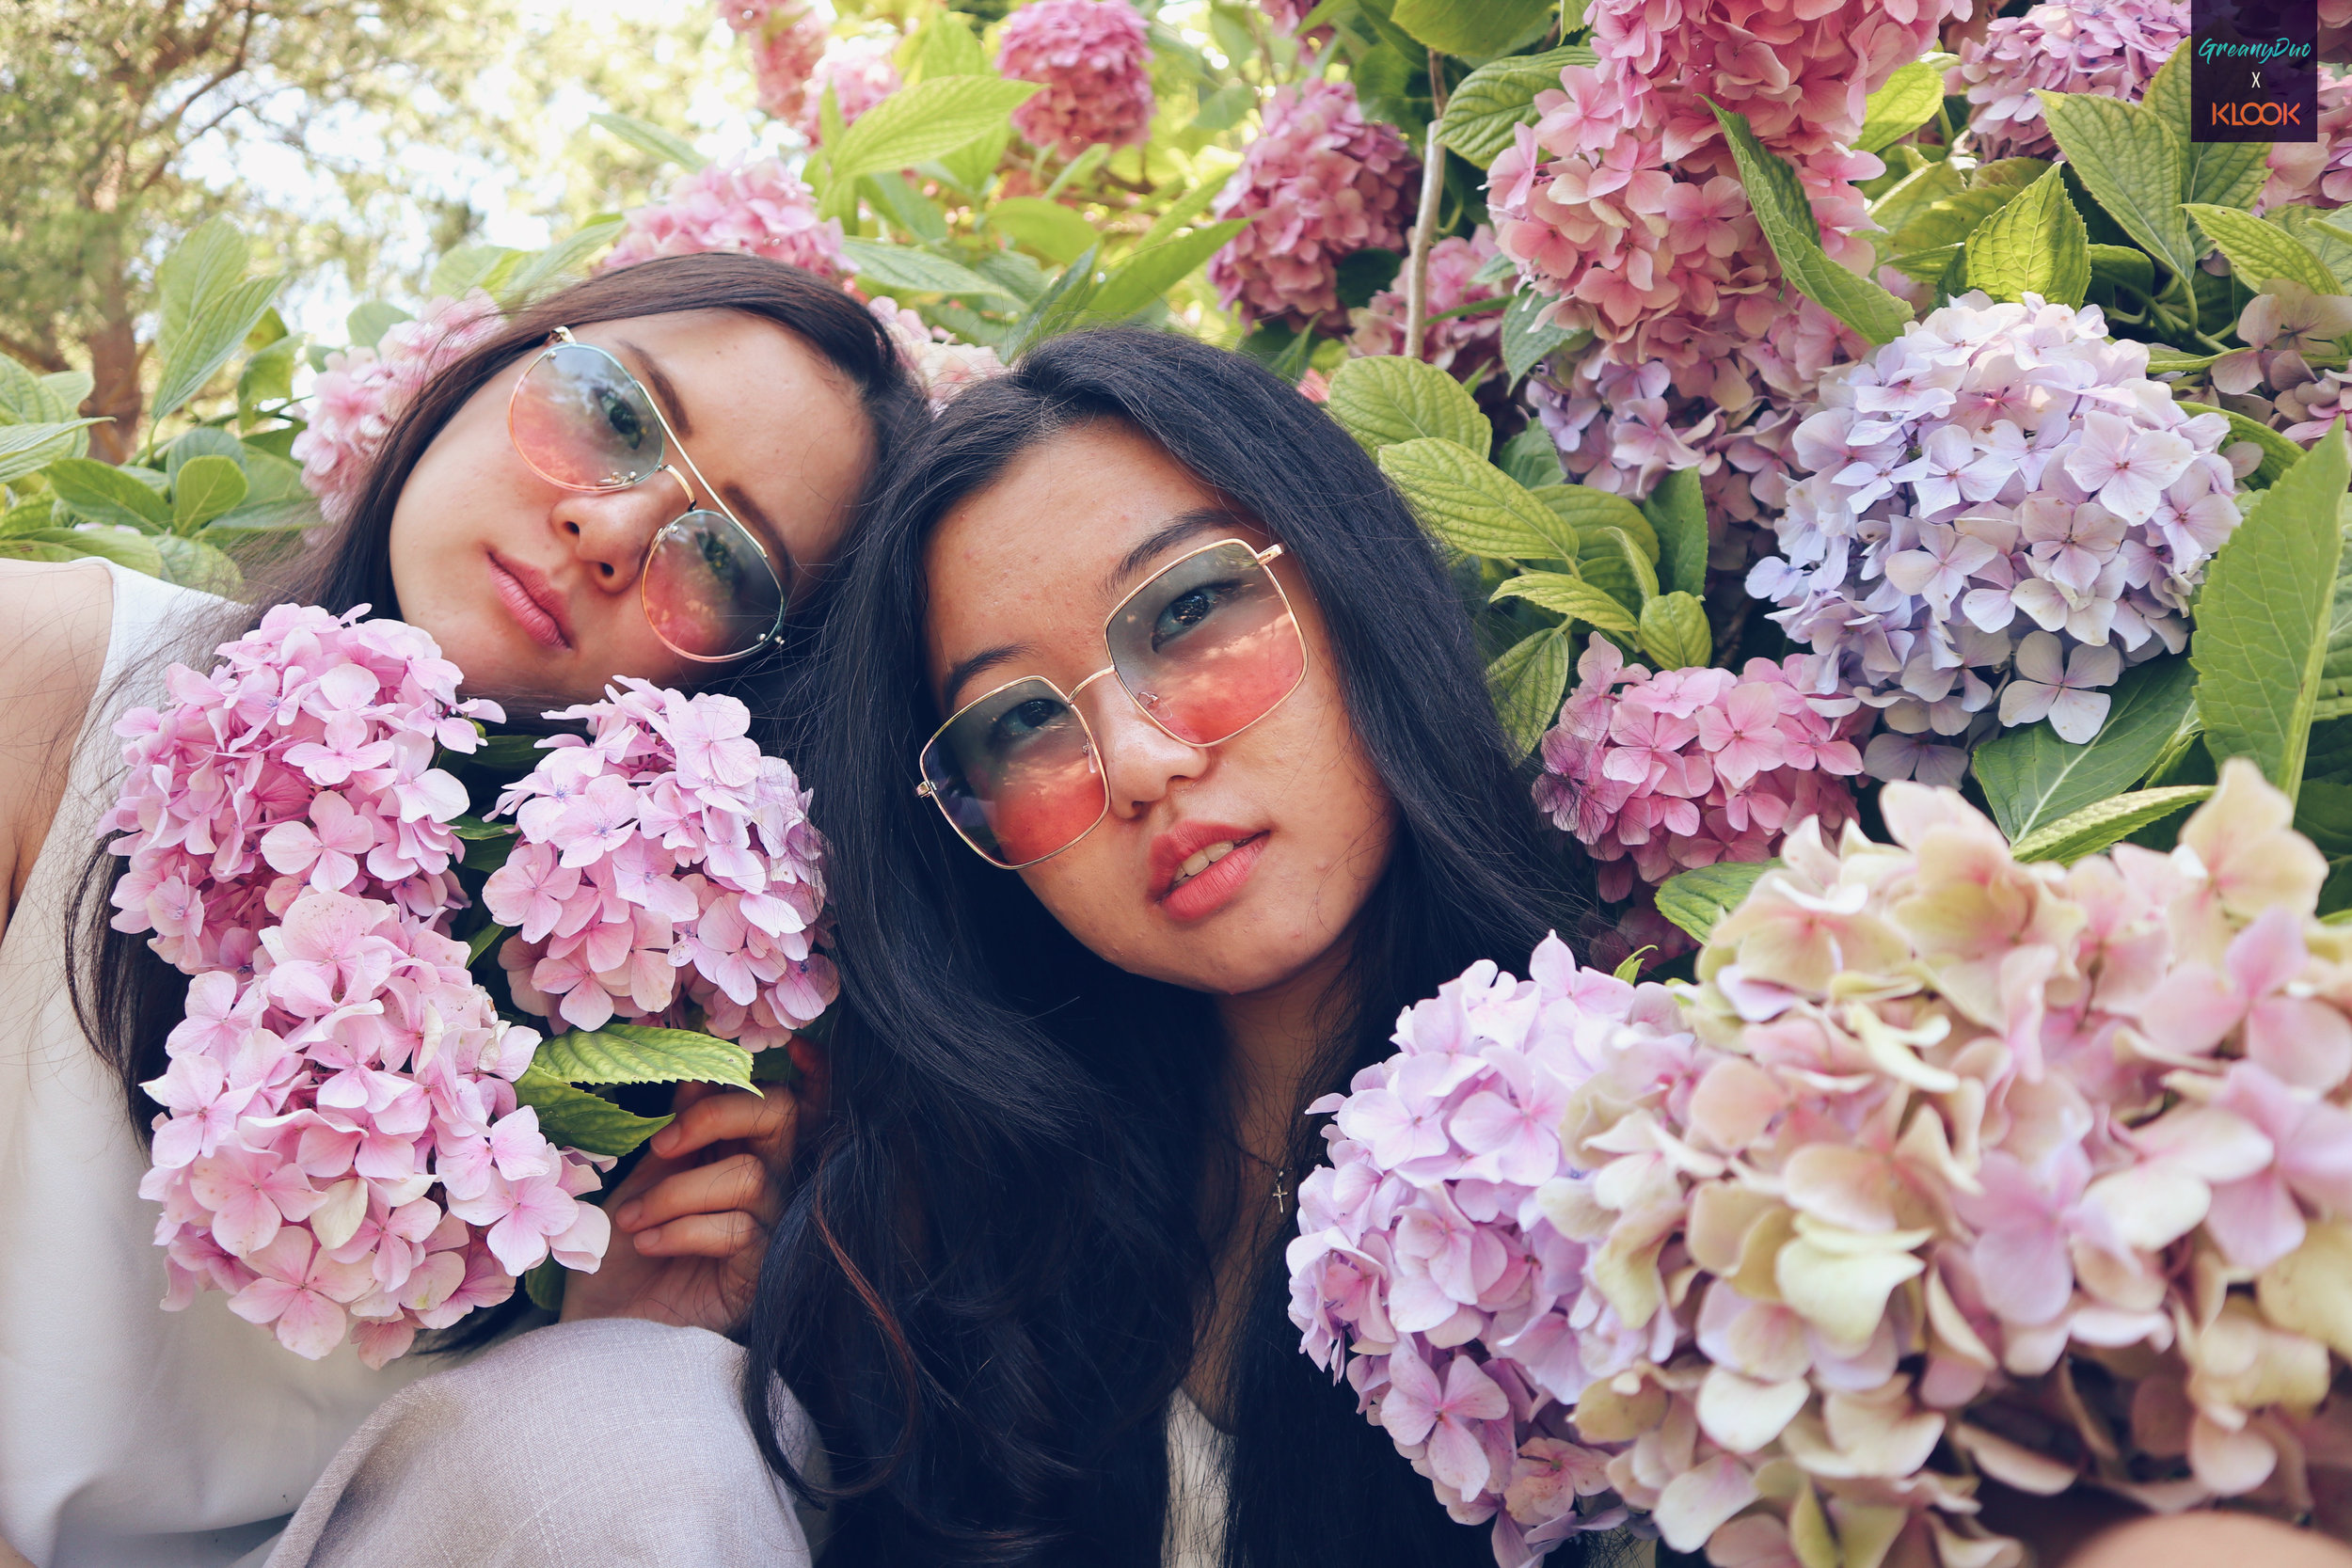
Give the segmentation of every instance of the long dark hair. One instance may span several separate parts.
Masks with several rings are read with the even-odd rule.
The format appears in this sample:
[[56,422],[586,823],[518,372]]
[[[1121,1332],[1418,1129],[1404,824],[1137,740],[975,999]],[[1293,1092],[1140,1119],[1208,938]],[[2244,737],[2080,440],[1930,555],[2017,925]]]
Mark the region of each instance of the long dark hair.
[[[357,511],[325,546],[264,583],[262,604],[293,600],[342,612],[364,603],[377,615],[399,616],[389,562],[390,523],[413,468],[459,408],[514,360],[542,345],[555,327],[701,309],[726,310],[776,324],[817,351],[852,385],[871,428],[875,463],[850,525],[853,533],[904,436],[923,420],[924,397],[878,321],[839,288],[788,264],[737,253],[711,253],[660,259],[600,274],[523,306],[507,318],[497,332],[443,366],[400,413],[377,455]],[[108,892],[124,863],[102,847],[93,854],[67,911],[70,992],[84,1030],[122,1082],[126,1109],[142,1138],[156,1108],[138,1086],[165,1070],[164,1038],[184,1012],[186,978],[151,952],[146,938],[111,929]],[[786,636],[762,656],[730,668],[705,688],[735,694],[752,707],[770,750],[788,750],[777,734],[795,709],[786,697],[833,591],[821,578],[815,594],[797,607]],[[214,628],[232,638],[259,620],[249,616]],[[210,647],[182,651],[199,665]]]
[[[913,793],[914,750],[938,721],[924,677],[925,544],[948,508],[995,481],[1014,457],[1073,422],[1114,419],[1145,435],[1284,545],[1320,603],[1355,732],[1393,799],[1398,826],[1391,861],[1352,933],[1353,980],[1298,1108],[1383,1054],[1397,1012],[1482,956],[1508,963],[1584,911],[1574,869],[1542,832],[1486,692],[1468,622],[1435,546],[1366,454],[1322,411],[1249,360],[1177,337],[1107,328],[1054,339],[1000,378],[963,392],[916,442],[853,550],[819,663],[830,716],[811,762],[845,987],[833,1048],[833,1109],[768,1253],[748,1341],[747,1407],[764,1434],[768,1378],[779,1374],[816,1416],[831,1476],[795,1473],[768,1434],[771,1464],[837,1515],[831,1550],[856,1564],[1156,1563],[1169,1489],[1163,1422],[1193,1357],[1213,1259],[1198,1209],[1204,1192],[1265,1193],[1213,1150],[1237,1150],[1216,1086],[1227,1046],[1208,997],[1123,973],[1078,944],[1014,876],[988,867]],[[1256,1568],[1491,1562],[1486,1531],[1454,1526],[1390,1443],[1297,1349],[1279,1238],[1260,1255],[1234,1367],[1226,1562]],[[1289,1154],[1294,1174],[1319,1158],[1319,1125],[1301,1115]]]

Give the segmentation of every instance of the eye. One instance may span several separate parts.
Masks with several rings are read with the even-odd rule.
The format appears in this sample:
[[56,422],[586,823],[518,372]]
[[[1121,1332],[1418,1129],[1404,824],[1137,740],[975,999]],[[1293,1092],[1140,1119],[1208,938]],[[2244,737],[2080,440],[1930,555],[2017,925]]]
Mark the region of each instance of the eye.
[[1064,705],[1051,698],[1038,697],[1022,702],[997,717],[992,727],[993,739],[1000,750],[1015,747],[1058,722],[1067,710]]
[[1152,627],[1152,644],[1155,651],[1183,637],[1211,618],[1232,596],[1234,584],[1210,583],[1188,588],[1170,600],[1161,610]]
[[600,387],[596,393],[609,426],[632,450],[640,446],[644,436],[645,427],[642,418],[623,393],[610,387]]

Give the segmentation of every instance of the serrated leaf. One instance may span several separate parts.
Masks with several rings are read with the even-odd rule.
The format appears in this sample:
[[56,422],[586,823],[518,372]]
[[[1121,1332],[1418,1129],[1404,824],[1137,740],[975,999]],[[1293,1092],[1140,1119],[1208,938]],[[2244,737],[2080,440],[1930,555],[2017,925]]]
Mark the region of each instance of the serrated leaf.
[[239,281],[219,293],[198,297],[183,328],[170,339],[170,348],[165,352],[150,415],[151,422],[161,420],[195,395],[234,353],[270,306],[283,281],[282,274]]
[[1965,262],[1969,285],[1999,300],[2015,302],[2028,293],[2076,309],[2084,303],[2090,277],[2087,228],[2066,195],[2062,177],[2054,167],[1981,224],[1968,238]]
[[1540,497],[1548,486],[1563,484],[1565,476],[1557,450],[1548,430],[1538,421],[1534,421],[1504,445],[1497,460],[1507,474]]
[[2172,131],[2185,155],[2179,200],[2237,208],[2249,207],[2268,179],[2267,160],[2271,145],[2266,142],[2201,142],[2192,132],[2191,48],[2176,48],[2153,79],[2140,101],[2147,110]]
[[629,1113],[608,1100],[539,1070],[534,1064],[515,1082],[517,1101],[534,1107],[543,1135],[557,1146],[606,1156],[626,1155],[675,1118],[671,1117],[644,1117]]
[[1490,596],[1490,602],[1517,597],[1603,630],[1630,638],[1638,635],[1639,626],[1635,616],[1613,596],[1580,578],[1560,573],[1539,572],[1522,574],[1501,584]]
[[977,200],[985,198],[995,180],[995,173],[1005,157],[1013,135],[1008,119],[963,146],[931,160],[917,160],[913,166],[919,173],[934,176],[955,190]]
[[2299,787],[2332,623],[2331,601],[2343,552],[2339,507],[2352,474],[2340,420],[2285,475],[2265,491],[2211,562],[2198,600],[2190,657],[2198,672],[2197,700],[2208,747],[2217,760],[2247,755],[2292,800]]
[[2311,841],[2331,862],[2352,858],[2352,784],[2308,778],[2296,804],[2295,828]]
[[199,455],[182,465],[172,485],[170,522],[183,535],[230,511],[242,502],[249,486],[242,468],[236,462],[223,455]]
[[1642,606],[1637,635],[1641,648],[1661,672],[1708,665],[1713,654],[1711,634],[1702,602],[1691,594],[1679,592],[1651,597]]
[[987,209],[987,221],[1004,234],[1052,261],[1065,265],[1096,245],[1096,231],[1083,214],[1061,203],[1040,197],[1003,198]]
[[1558,716],[1571,668],[1570,647],[1565,625],[1550,627],[1527,637],[1503,653],[1486,670],[1486,682],[1500,720],[1522,758],[1532,752]]
[[2332,294],[2338,287],[2335,277],[2311,250],[2283,230],[2242,211],[2206,204],[2189,204],[2185,208],[2203,232],[2230,261],[2233,272],[2251,290],[2259,293],[2271,281],[2282,278],[2298,284],[2317,294]]
[[316,526],[322,519],[315,499],[302,483],[300,466],[246,443],[243,466],[249,488],[237,509],[214,520],[208,531],[256,532],[275,531]]
[[2337,279],[2336,293],[2352,292],[2352,239],[2338,226],[2325,221],[2321,214],[2309,207],[2289,205],[2272,209],[2264,215],[2312,252]]
[[1474,59],[1487,59],[1518,45],[1551,18],[1556,8],[1552,0],[1397,0],[1390,17],[1395,26],[1427,48],[1445,54]]
[[661,162],[675,164],[691,173],[706,166],[707,160],[684,138],[671,132],[630,116],[615,112],[592,114],[590,122],[641,151]]
[[2212,795],[2214,785],[2186,785],[2131,792],[2096,802],[2014,843],[2011,850],[2020,862],[2047,861],[2067,864],[2113,846],[2135,832]]
[[[1644,606],[1660,595],[1660,585],[1653,559],[1640,548],[1625,529],[1613,527],[1598,531],[1598,535],[1625,563],[1636,586],[1639,597],[1637,603]],[[1650,541],[1654,552],[1655,538]]]
[[1958,194],[1965,187],[1963,173],[1947,161],[1932,163],[1908,175],[1881,195],[1868,208],[1873,222],[1891,236],[1899,232],[1913,216],[1943,198]]
[[1025,303],[1007,288],[961,265],[919,249],[850,237],[841,241],[842,259],[856,275],[891,289],[1001,299],[1016,306]]
[[207,303],[224,296],[245,277],[250,250],[245,237],[226,216],[214,216],[185,235],[156,269],[154,295],[159,325],[154,349],[159,357],[175,354],[190,325]]
[[943,7],[929,17],[901,52],[907,79],[914,82],[946,76],[985,73],[988,69],[986,56],[970,18]]
[[1701,477],[1695,468],[1672,470],[1661,477],[1641,509],[1653,527],[1660,545],[1660,580],[1668,590],[1704,596],[1708,540]]
[[1659,558],[1659,539],[1645,514],[1623,497],[1587,484],[1549,484],[1531,493],[1557,516],[1575,530],[1579,546],[1577,556],[1586,555],[1606,543],[1602,530],[1619,530],[1637,544],[1654,563]]
[[2121,794],[2144,777],[2193,710],[2195,673],[2185,657],[2154,659],[2127,671],[2111,689],[2110,710],[2100,733],[2080,746],[2059,739],[2045,721],[2003,731],[1977,748],[1971,764],[1997,825],[2013,843],[2100,800]]
[[1854,144],[1859,151],[1875,153],[1914,132],[1935,116],[1943,105],[1943,73],[1924,61],[1915,61],[1897,70],[1883,87],[1867,98],[1864,123]]
[[573,1031],[543,1041],[532,1060],[532,1069],[573,1084],[612,1084],[699,1081],[749,1088],[749,1053],[734,1042],[692,1031],[612,1023],[596,1032]]
[[[2153,262],[2145,253],[2133,247],[2093,244],[2087,246],[2092,278],[2111,284],[2123,284],[2145,295],[2152,293],[2154,286]],[[2158,345],[2151,345],[2152,356]]]
[[1087,305],[1088,318],[1106,322],[1122,322],[1150,308],[1168,291],[1208,262],[1212,256],[1248,223],[1247,218],[1227,219],[1156,245],[1137,249],[1110,271]]
[[1009,363],[1034,344],[1079,325],[1097,286],[1092,248],[1057,275],[1008,332],[998,351]]
[[1501,341],[1502,354],[1510,382],[1515,385],[1549,355],[1574,340],[1588,339],[1591,334],[1551,324],[1540,324],[1537,319],[1555,299],[1530,290],[1522,290],[1512,296],[1504,309]]
[[[167,527],[173,518],[170,505],[156,490],[119,467],[86,458],[64,458],[48,465],[44,472],[56,495],[77,515],[91,521],[146,530]],[[0,429],[0,439],[19,431],[40,427],[18,426]]]
[[1371,356],[1347,359],[1331,374],[1327,410],[1368,451],[1376,454],[1384,446],[1427,436],[1449,440],[1483,458],[1491,447],[1491,425],[1468,390],[1449,373],[1422,361],[1397,356]]
[[1206,211],[1231,177],[1231,170],[1207,177],[1177,197],[1136,243],[1135,255],[1168,241]]
[[2208,413],[2222,413],[2231,425],[2230,444],[2249,440],[2263,451],[2261,464],[2242,482],[2250,489],[2268,489],[2304,455],[2304,450],[2277,431],[2234,411],[2185,400],[2177,401],[2176,407],[2193,416]]
[[2138,106],[2099,95],[2041,92],[2046,122],[2065,157],[2094,199],[2134,239],[2176,275],[2187,276],[2199,259],[2180,200],[2185,178],[2185,155],[2179,136],[2153,114]]
[[1439,122],[1439,137],[1444,146],[1482,168],[1488,167],[1502,150],[1513,144],[1516,127],[1534,119],[1534,99],[1538,92],[1562,87],[1561,70],[1570,65],[1594,66],[1598,56],[1587,45],[1571,45],[1533,55],[1509,56],[1480,66],[1453,89]]
[[1762,876],[1782,864],[1777,859],[1760,863],[1724,862],[1685,871],[1668,879],[1657,891],[1655,902],[1659,912],[1703,945],[1718,924],[1740,906]]
[[227,553],[202,541],[167,533],[155,535],[150,540],[161,562],[160,577],[177,585],[221,597],[234,597],[243,585],[243,575]]
[[1968,178],[1970,188],[2008,187],[2020,192],[2033,184],[2053,166],[2047,160],[2021,156],[1995,160],[1979,166]]
[[72,420],[0,425],[0,483],[8,483],[62,461],[80,460],[67,456],[88,425],[103,421],[97,419],[80,419]]
[[860,187],[869,202],[890,224],[922,245],[945,245],[950,232],[943,205],[916,190],[899,171],[887,170],[861,177]]
[[56,378],[39,376],[15,359],[0,354],[0,424],[64,422],[73,417],[74,410],[88,391],[87,376],[84,374],[80,393],[68,400],[65,388],[50,384]]
[[1888,243],[1891,252],[1900,257],[1942,250],[1967,239],[1978,228],[2022,194],[2021,188],[1998,185],[1969,188],[1929,203],[1915,211]]
[[1547,506],[1496,467],[1454,442],[1434,437],[1422,437],[1381,448],[1376,456],[1381,470],[1397,485],[1428,529],[1453,547],[1467,554],[1494,559],[1574,559],[1576,536]]
[[1818,226],[1801,182],[1792,167],[1758,145],[1744,117],[1709,103],[1731,148],[1754,213],[1788,282],[1878,345],[1892,341],[1914,318],[1911,308],[1880,286],[1839,266],[1820,248]]
[[[2330,607],[2330,633],[2314,709],[2315,726],[2352,715],[2352,574],[2340,565]],[[2316,755],[2307,765],[2307,771],[2319,766]]]
[[988,75],[953,75],[914,84],[887,96],[850,125],[831,151],[832,179],[847,182],[867,173],[904,167],[947,155],[1006,125],[1011,111],[1040,89],[1038,83],[1009,81]]

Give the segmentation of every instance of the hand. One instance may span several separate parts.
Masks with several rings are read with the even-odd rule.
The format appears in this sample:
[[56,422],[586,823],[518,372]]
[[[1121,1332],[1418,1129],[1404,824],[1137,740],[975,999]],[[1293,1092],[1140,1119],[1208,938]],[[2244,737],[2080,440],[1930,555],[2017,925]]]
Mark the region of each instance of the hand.
[[798,1093],[772,1083],[753,1093],[707,1084],[679,1084],[675,1099],[675,1119],[650,1139],[644,1155],[604,1201],[615,1227],[612,1241],[597,1272],[566,1274],[562,1320],[628,1316],[727,1333],[751,1305],[770,1229],[782,1211],[798,1131],[821,1108],[825,1063],[815,1047],[798,1037],[787,1047],[803,1078]]

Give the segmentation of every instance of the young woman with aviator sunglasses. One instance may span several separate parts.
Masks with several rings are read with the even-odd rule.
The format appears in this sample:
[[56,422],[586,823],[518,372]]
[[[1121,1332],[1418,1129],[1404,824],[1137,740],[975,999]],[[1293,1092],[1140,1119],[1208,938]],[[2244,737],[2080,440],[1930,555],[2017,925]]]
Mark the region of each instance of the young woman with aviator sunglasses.
[[[214,644],[250,626],[257,612],[106,566],[0,563],[1,869],[7,892],[0,958],[0,1562],[186,1568],[231,1562],[271,1534],[349,1433],[382,1399],[437,1364],[422,1353],[370,1373],[346,1348],[312,1364],[230,1315],[218,1292],[167,1315],[152,1208],[136,1197],[151,1106],[136,1086],[163,1069],[163,1038],[184,1009],[184,979],[107,921],[115,858],[90,847],[119,764],[112,712],[163,697],[162,666],[176,658],[203,668]],[[435,373],[388,434],[358,508],[294,580],[256,587],[259,605],[292,598],[342,611],[361,604],[421,626],[466,673],[468,691],[498,698],[516,716],[594,696],[617,674],[743,694],[779,749],[777,687],[805,636],[818,578],[857,519],[867,483],[924,405],[880,325],[842,291],[789,267],[741,255],[672,258],[600,276],[523,309]],[[619,1230],[603,1270],[567,1295],[566,1315],[647,1318],[723,1330],[741,1311],[796,1119],[791,1098],[689,1090],[683,1114],[610,1203]]]

